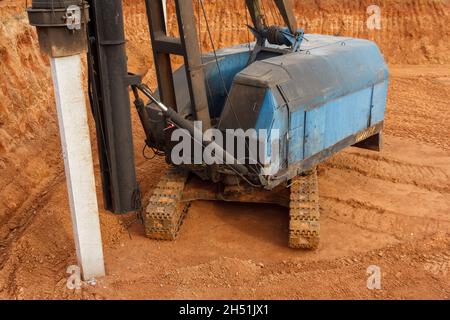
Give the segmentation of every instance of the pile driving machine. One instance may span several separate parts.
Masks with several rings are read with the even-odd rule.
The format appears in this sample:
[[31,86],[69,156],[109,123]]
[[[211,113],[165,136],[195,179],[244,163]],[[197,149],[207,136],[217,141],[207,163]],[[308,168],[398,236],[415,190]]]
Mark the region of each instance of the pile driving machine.
[[[388,68],[377,45],[367,40],[325,35],[306,34],[298,27],[291,0],[275,0],[272,7],[277,9],[284,25],[268,25],[260,0],[245,0],[249,16],[249,29],[256,39],[253,43],[239,45],[202,54],[198,40],[197,23],[202,19],[209,30],[208,18],[204,9],[204,0],[173,0],[180,37],[168,36],[162,0],[145,0],[158,85],[154,93],[143,83],[141,77],[127,72],[122,0],[54,0],[54,7],[65,8],[69,5],[79,5],[90,20],[87,25],[88,43],[89,90],[97,131],[105,206],[110,212],[121,213],[140,210],[143,202],[136,178],[130,111],[130,91],[134,97],[137,110],[146,134],[146,145],[158,155],[164,155],[171,168],[158,185],[142,212],[146,233],[150,239],[175,240],[186,213],[189,202],[198,199],[274,203],[288,207],[290,211],[289,245],[293,248],[313,249],[318,246],[320,233],[317,165],[347,147],[353,146],[379,151],[386,107],[388,83]],[[265,130],[270,133],[264,137],[269,147],[264,149],[264,158],[271,160],[267,163],[248,161],[250,150],[244,160],[235,158],[235,150],[220,144],[207,133],[210,129],[217,129],[227,137],[226,131],[232,129],[241,134],[233,137],[236,141],[242,138],[248,148],[247,130]],[[207,161],[175,164],[171,156],[175,143],[170,139],[177,128],[185,129],[195,148],[212,148],[229,161],[211,164]],[[176,71],[172,70],[171,55],[183,56],[184,65]],[[272,148],[274,129],[278,132],[276,141],[278,148]],[[202,127],[194,126],[194,121],[200,121]],[[200,16],[193,14],[198,5]]]

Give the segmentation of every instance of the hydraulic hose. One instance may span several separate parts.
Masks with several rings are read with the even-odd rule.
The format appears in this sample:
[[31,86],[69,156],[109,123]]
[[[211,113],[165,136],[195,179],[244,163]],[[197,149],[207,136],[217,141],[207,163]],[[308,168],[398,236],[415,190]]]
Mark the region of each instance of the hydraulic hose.
[[195,141],[201,144],[205,147],[212,146],[214,150],[218,150],[224,155],[225,159],[225,164],[238,174],[243,175],[248,174],[248,170],[246,166],[241,164],[237,164],[237,159],[216,143],[209,138],[198,128],[194,126],[192,122],[186,119],[179,114],[173,109],[164,105],[163,103],[156,99],[150,89],[144,85],[140,84],[135,86],[148,97],[161,111],[164,115],[168,118],[178,127],[187,130],[192,137],[202,137],[202,141]]

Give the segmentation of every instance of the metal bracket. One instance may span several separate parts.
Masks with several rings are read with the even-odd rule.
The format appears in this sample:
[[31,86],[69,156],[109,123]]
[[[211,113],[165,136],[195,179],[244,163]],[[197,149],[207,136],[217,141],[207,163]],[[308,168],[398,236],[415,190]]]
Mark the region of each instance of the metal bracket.
[[46,28],[55,27],[66,27],[71,30],[80,30],[82,25],[83,24],[87,24],[89,21],[89,14],[88,12],[89,6],[86,4],[81,7],[76,5],[71,5],[66,9],[62,8],[46,9],[40,9],[28,8],[27,11],[30,25],[38,27],[48,27]]
[[[48,0],[48,7],[43,6],[27,8],[27,11],[30,25],[37,27],[37,31],[41,50],[53,57],[62,57],[69,56],[81,53],[86,49],[86,27],[89,21],[89,5],[84,1],[79,1],[80,5],[74,4],[65,7],[51,7],[52,3]],[[58,4],[61,6],[68,2],[64,2],[64,4]]]

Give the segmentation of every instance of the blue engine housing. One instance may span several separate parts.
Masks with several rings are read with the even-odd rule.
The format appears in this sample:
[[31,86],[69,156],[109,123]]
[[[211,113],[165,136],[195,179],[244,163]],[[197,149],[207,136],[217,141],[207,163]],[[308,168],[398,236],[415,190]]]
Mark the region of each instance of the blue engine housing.
[[[344,148],[364,140],[381,132],[385,115],[388,86],[388,68],[376,44],[367,40],[319,35],[305,35],[308,40],[303,42],[300,52],[284,54],[269,54],[246,67],[251,49],[244,45],[224,49],[217,52],[222,78],[212,53],[204,56],[209,106],[211,118],[219,119],[219,129],[278,129],[280,133],[279,161],[273,175],[266,177],[267,188],[272,188],[319,163]],[[190,114],[189,96],[183,67],[174,74],[178,111],[186,116]],[[271,151],[269,147],[267,156],[272,158]]]

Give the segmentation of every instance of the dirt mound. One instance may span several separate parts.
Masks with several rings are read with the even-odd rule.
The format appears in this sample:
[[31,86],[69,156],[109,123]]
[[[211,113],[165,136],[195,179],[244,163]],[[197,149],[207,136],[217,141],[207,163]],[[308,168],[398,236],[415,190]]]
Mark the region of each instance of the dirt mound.
[[[380,47],[388,62],[398,64],[437,63],[446,63],[450,61],[448,55],[450,39],[450,2],[435,0],[413,0],[409,1],[399,0],[374,0],[351,1],[327,0],[310,0],[306,1],[296,1],[296,10],[301,26],[310,33],[322,33],[371,39],[376,42]],[[374,4],[378,5],[381,10],[381,30],[369,30],[366,24],[368,17],[367,8]]]
[[[41,197],[59,177],[62,167],[60,163],[61,158],[57,142],[57,128],[54,107],[53,90],[50,85],[49,66],[47,58],[41,54],[37,48],[38,44],[36,35],[33,29],[27,25],[27,20],[23,14],[16,14],[12,7],[0,7],[1,14],[9,13],[0,20],[0,68],[2,75],[0,86],[0,189],[2,196],[0,200],[0,249],[14,239],[13,235],[25,226],[36,210],[33,206],[38,206],[35,202],[36,197]],[[0,266],[2,261],[2,250],[0,250]]]
[[[305,1],[295,1],[295,11],[301,27],[305,29],[307,33],[316,33],[365,38],[375,41],[380,47],[388,62],[395,64],[449,63],[450,35],[450,2],[435,0],[388,0],[380,1],[366,0],[362,1],[312,0]],[[211,2],[205,1],[208,20],[216,48],[234,44],[245,43],[252,39],[246,25],[249,21],[249,17],[245,13],[244,0],[231,0],[225,2],[217,1]],[[141,63],[141,68],[148,64],[151,59],[150,48],[148,43],[147,24],[145,16],[145,8],[141,3],[129,0],[124,0],[127,26],[127,37],[130,41],[130,48],[129,53],[133,60]],[[368,17],[367,8],[374,4],[380,5],[381,13],[381,30],[369,30],[367,23]],[[211,51],[212,47],[204,18],[200,10],[200,41],[204,51]],[[272,0],[263,0],[263,8],[266,13],[266,18],[269,23],[281,23],[281,17],[275,14],[274,6]],[[175,14],[172,1],[168,1],[168,24],[171,35],[177,35]],[[194,1],[196,10],[196,16],[199,16],[197,1]]]
[[[446,1],[430,0],[423,1],[415,0],[408,1],[392,0],[377,1],[369,0],[358,1],[324,0],[308,0],[306,1],[294,1],[296,15],[299,21],[299,25],[308,33],[316,33],[346,36],[370,39],[377,42],[386,58],[391,63],[411,64],[424,63],[448,63],[450,59],[448,55],[450,39],[450,2]],[[245,26],[248,20],[245,16],[244,1],[234,0],[225,2],[215,2],[207,7],[207,14],[212,25],[222,25],[222,28],[214,28],[213,34],[216,44],[223,45],[234,43],[242,43],[248,41],[248,31]],[[367,8],[375,4],[381,8],[381,30],[370,30],[367,26],[368,17]],[[281,23],[281,18],[272,12],[276,11],[271,0],[262,1],[268,23]],[[202,43],[209,51],[211,47],[204,21],[202,21]]]
[[50,79],[48,58],[39,52],[36,33],[28,24],[24,14],[19,14],[0,21],[0,67],[2,71],[2,77],[0,96],[0,155],[13,150],[25,141],[32,140],[48,129],[55,130],[55,124],[53,107],[54,101]]

